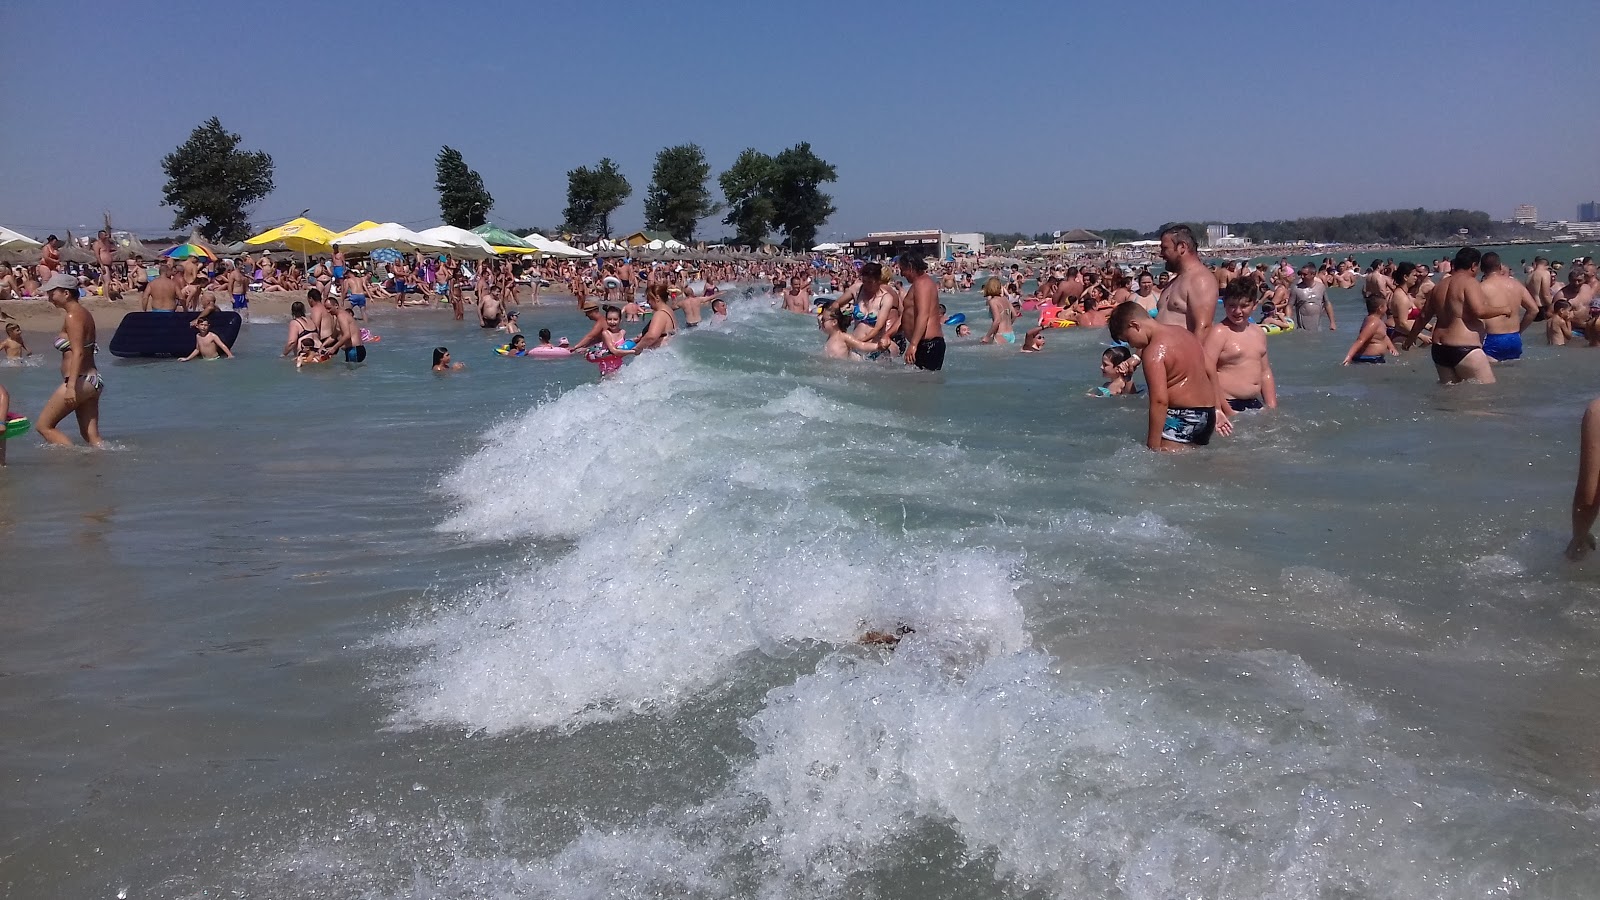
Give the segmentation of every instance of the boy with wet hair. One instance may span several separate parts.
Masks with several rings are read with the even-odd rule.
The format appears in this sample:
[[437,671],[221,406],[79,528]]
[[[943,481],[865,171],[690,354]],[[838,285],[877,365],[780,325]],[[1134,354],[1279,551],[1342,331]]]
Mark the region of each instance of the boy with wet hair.
[[1139,303],[1129,300],[1113,309],[1108,326],[1112,339],[1128,344],[1142,358],[1148,387],[1149,407],[1146,447],[1158,451],[1175,451],[1208,444],[1214,432],[1231,436],[1232,428],[1224,405],[1225,401],[1212,378],[1200,340],[1186,328],[1154,321]]
[[1268,358],[1266,335],[1261,326],[1251,321],[1250,317],[1256,306],[1255,286],[1250,279],[1237,278],[1230,281],[1223,290],[1224,320],[1206,331],[1204,343],[1208,363],[1216,374],[1218,388],[1234,412],[1276,407],[1275,381]]

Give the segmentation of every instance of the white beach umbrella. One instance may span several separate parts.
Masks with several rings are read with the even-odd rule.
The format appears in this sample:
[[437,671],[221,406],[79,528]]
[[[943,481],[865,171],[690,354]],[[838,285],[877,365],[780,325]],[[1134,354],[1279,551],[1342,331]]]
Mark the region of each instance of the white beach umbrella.
[[453,245],[453,249],[444,251],[449,255],[468,259],[486,259],[495,256],[495,250],[481,236],[470,231],[449,225],[443,225],[419,232],[419,236],[432,240],[437,240]]
[[427,237],[391,222],[336,238],[330,243],[335,247],[358,252],[389,248],[401,251],[449,252],[454,246],[446,242]]
[[42,243],[3,226],[0,226],[0,251],[16,251],[42,248]]
[[573,258],[591,258],[593,254],[558,240],[546,240],[550,247],[548,251],[551,255],[556,255]]

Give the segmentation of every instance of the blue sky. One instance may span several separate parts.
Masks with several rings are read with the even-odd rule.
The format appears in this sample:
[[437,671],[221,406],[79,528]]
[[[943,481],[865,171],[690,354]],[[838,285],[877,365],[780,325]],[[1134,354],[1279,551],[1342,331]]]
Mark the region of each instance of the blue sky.
[[[705,147],[715,176],[749,145],[772,153],[805,139],[839,170],[835,215],[822,237],[890,229],[1010,230],[1157,225],[1177,219],[1255,220],[1413,206],[1481,208],[1500,218],[1529,201],[1547,218],[1571,218],[1576,202],[1600,198],[1600,3],[1167,3],[667,3],[650,5],[571,3],[80,3],[3,6],[0,21],[8,52],[1,54],[0,223],[31,233],[97,226],[103,209],[119,224],[149,233],[167,230],[171,212],[160,207],[160,159],[209,115],[275,157],[277,191],[254,209],[253,221],[270,226],[309,207],[312,218],[340,228],[362,218],[437,225],[432,160],[444,142],[461,150],[497,199],[492,219],[508,227],[558,224],[565,201],[565,170],[612,156],[631,180],[635,195],[612,220],[620,231],[638,227],[655,151],[688,140]],[[708,220],[698,234],[718,237],[728,229]]]

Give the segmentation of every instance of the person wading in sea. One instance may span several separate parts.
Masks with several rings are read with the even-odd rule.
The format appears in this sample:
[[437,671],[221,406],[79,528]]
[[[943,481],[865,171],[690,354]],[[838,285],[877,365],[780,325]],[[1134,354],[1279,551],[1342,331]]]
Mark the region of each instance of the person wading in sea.
[[1176,276],[1163,290],[1157,306],[1156,321],[1164,324],[1185,327],[1203,343],[1206,331],[1214,324],[1220,294],[1217,278],[1198,256],[1196,242],[1192,231],[1186,225],[1172,225],[1160,232],[1160,254],[1168,270]]
[[909,279],[910,284],[901,305],[904,311],[902,331],[908,342],[905,352],[905,362],[928,371],[938,371],[942,369],[946,348],[938,311],[938,287],[928,275],[926,259],[920,255],[907,252],[898,257],[898,265],[902,275]]

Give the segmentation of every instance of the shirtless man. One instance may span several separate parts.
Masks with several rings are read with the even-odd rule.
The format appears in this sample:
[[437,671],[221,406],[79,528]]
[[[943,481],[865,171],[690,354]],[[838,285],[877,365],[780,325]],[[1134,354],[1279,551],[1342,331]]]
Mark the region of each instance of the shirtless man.
[[346,363],[363,363],[367,355],[360,333],[360,327],[350,308],[342,304],[335,298],[330,296],[324,300],[325,311],[324,328],[332,332],[331,339],[324,342],[324,346],[331,346],[331,352],[336,353],[342,350]]
[[249,310],[248,290],[251,283],[250,273],[245,270],[245,264],[241,262],[229,263],[226,279],[232,302],[232,309],[248,322]]
[[1230,260],[1225,262],[1212,273],[1217,280],[1219,292],[1219,296],[1225,296],[1227,287],[1238,275],[1236,262]]
[[698,327],[702,318],[702,308],[704,301],[703,295],[697,293],[690,287],[685,284],[679,302],[679,306],[685,313],[685,327],[690,329]]
[[622,299],[630,301],[637,297],[635,286],[636,274],[631,262],[625,260],[617,270],[617,277],[622,286]]
[[1532,268],[1524,285],[1540,308],[1540,317],[1548,317],[1553,299],[1553,277],[1547,259],[1542,256],[1535,256]]
[[480,320],[480,328],[497,328],[502,325],[503,317],[502,304],[491,283],[487,281],[480,281],[477,292],[478,298],[478,312]]
[[1450,272],[1430,294],[1414,322],[1402,348],[1408,350],[1424,328],[1437,319],[1433,332],[1432,356],[1441,384],[1458,383],[1469,379],[1491,384],[1495,381],[1490,359],[1482,350],[1479,330],[1484,317],[1494,312],[1477,279],[1482,254],[1474,248],[1464,246],[1455,256]]
[[1541,310],[1530,292],[1505,269],[1497,253],[1491,252],[1483,255],[1481,262],[1483,277],[1481,286],[1493,312],[1482,320],[1485,330],[1482,347],[1484,353],[1498,362],[1520,359],[1523,351],[1522,332],[1532,324]]
[[811,293],[808,287],[804,285],[801,278],[797,276],[790,279],[789,286],[784,294],[783,307],[785,311],[796,313],[808,314],[812,311]]
[[1232,426],[1223,407],[1225,401],[1212,376],[1201,341],[1185,328],[1151,319],[1146,311],[1135,302],[1127,301],[1113,311],[1108,326],[1112,339],[1125,342],[1141,356],[1148,386],[1149,408],[1145,446],[1152,450],[1168,451],[1206,445],[1214,432],[1231,435]]
[[177,361],[189,361],[199,358],[213,360],[226,357],[230,359],[234,357],[227,345],[216,335],[211,332],[209,319],[198,319],[195,324],[197,332],[195,351]]
[[1385,263],[1381,260],[1374,259],[1370,270],[1363,280],[1362,293],[1363,298],[1375,298],[1381,300],[1387,300],[1389,292],[1393,289],[1394,283],[1387,273]]
[[117,245],[112,239],[108,229],[101,229],[91,246],[100,272],[101,295],[109,300],[120,300],[120,292],[115,288],[113,272],[116,261]]
[[163,263],[159,268],[157,278],[147,283],[140,306],[143,311],[156,311],[173,312],[179,305],[179,287],[170,263]]
[[352,307],[362,311],[364,320],[368,301],[366,283],[365,279],[353,269],[349,269],[341,265],[339,269],[343,270],[343,274],[339,284],[340,288]]
[[1162,292],[1155,321],[1162,324],[1186,328],[1200,340],[1214,322],[1220,295],[1216,278],[1197,254],[1197,245],[1190,229],[1184,225],[1172,225],[1160,232],[1160,252],[1168,271],[1176,275]]
[[946,348],[942,332],[942,321],[938,313],[938,287],[927,274],[927,260],[920,255],[908,252],[898,258],[900,273],[911,281],[902,303],[902,333],[908,342],[905,351],[905,363],[927,371],[938,371],[942,369]]
[[1275,381],[1268,358],[1267,337],[1261,326],[1249,320],[1256,305],[1254,284],[1248,279],[1234,278],[1224,292],[1224,320],[1218,325],[1207,330],[1204,347],[1209,365],[1216,372],[1217,384],[1232,411],[1276,409]]
[[1055,305],[1064,308],[1069,308],[1078,302],[1085,292],[1085,285],[1082,271],[1077,267],[1070,267],[1064,274],[1058,275],[1053,294]]

